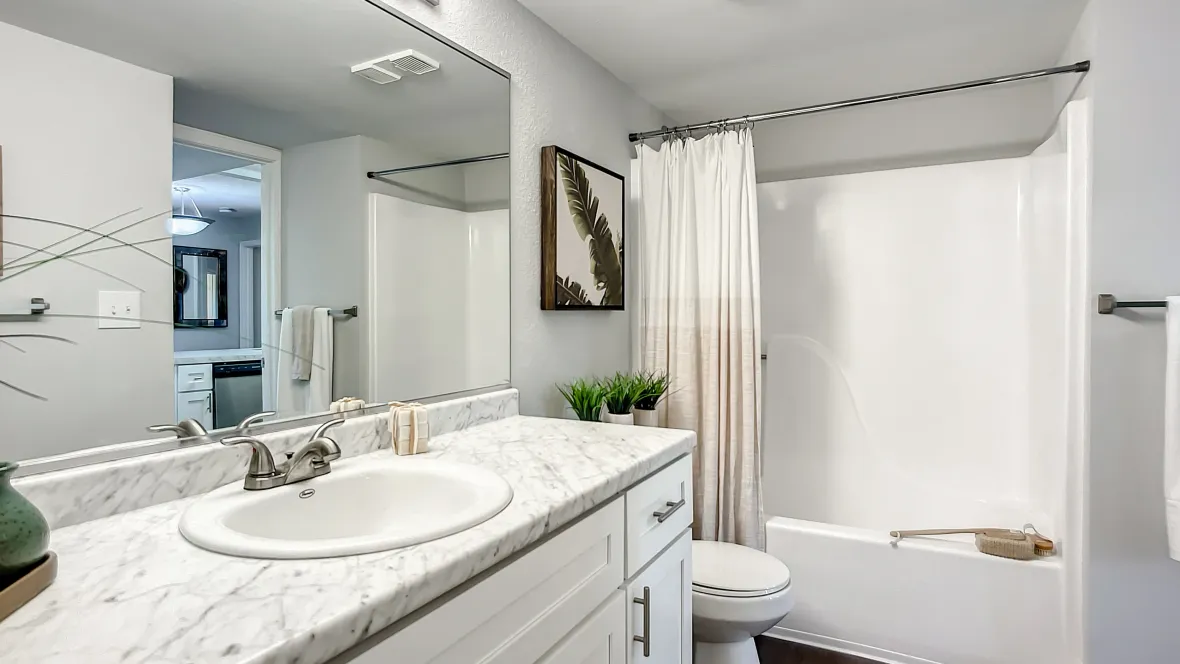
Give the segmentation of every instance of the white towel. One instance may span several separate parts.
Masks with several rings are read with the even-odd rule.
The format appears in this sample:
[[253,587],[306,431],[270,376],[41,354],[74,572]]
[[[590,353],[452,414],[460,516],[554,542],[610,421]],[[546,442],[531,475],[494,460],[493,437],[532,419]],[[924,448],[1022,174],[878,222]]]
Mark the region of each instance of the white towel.
[[[276,410],[281,415],[293,415],[317,413],[329,410],[332,400],[333,340],[333,322],[327,308],[316,308],[313,314],[313,337],[310,359],[310,379],[306,381],[296,380],[291,372],[280,370],[276,372]],[[294,350],[295,334],[292,309],[285,309],[282,314],[279,345],[280,353],[279,367],[288,366],[283,359],[289,357]]]
[[1170,557],[1180,562],[1180,296],[1167,297],[1166,338],[1167,350],[1165,394],[1165,457],[1164,461],[1166,504],[1166,518]]
[[314,350],[315,323],[312,317],[317,308],[307,305],[301,305],[293,308],[292,312],[293,326],[293,339],[291,361],[291,375],[294,380],[310,381],[312,372],[312,357]]

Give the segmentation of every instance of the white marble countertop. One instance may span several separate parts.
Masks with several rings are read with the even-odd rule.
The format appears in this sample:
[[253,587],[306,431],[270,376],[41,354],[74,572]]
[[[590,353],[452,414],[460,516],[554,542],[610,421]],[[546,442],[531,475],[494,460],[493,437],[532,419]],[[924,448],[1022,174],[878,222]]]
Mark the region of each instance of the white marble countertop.
[[174,501],[53,531],[51,546],[59,555],[60,574],[54,585],[0,624],[0,659],[7,664],[179,662],[322,663],[609,499],[691,449],[696,437],[690,432],[517,416],[431,439],[429,456],[478,465],[500,473],[515,489],[512,504],[489,521],[456,535],[394,551],[330,559],[287,561],[236,558],[202,550],[186,542],[176,529],[182,512],[195,498]]
[[203,364],[225,362],[233,362],[259,360],[263,359],[263,352],[261,348],[246,348],[242,349],[223,349],[188,351],[174,351],[174,365]]

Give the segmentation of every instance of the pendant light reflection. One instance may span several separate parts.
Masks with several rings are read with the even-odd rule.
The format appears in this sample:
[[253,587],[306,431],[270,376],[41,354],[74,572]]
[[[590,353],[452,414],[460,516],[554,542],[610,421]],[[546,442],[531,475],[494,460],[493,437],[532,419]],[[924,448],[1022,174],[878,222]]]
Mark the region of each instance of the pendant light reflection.
[[[216,221],[202,215],[191,195],[189,187],[174,186],[173,191],[180,194],[180,212],[174,212],[166,225],[168,232],[172,235],[185,236],[194,234],[203,230]],[[186,214],[186,200],[191,206],[195,214]]]

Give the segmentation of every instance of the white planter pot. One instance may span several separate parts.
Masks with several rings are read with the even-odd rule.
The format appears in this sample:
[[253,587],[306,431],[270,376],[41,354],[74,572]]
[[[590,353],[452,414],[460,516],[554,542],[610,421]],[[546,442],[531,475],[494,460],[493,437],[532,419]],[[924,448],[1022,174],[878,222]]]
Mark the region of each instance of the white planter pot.
[[632,425],[634,422],[634,417],[632,413],[630,413],[623,415],[618,415],[607,412],[603,414],[603,421],[607,423]]
[[633,409],[634,424],[647,427],[659,427],[659,419],[658,410],[652,409],[653,410],[637,409]]

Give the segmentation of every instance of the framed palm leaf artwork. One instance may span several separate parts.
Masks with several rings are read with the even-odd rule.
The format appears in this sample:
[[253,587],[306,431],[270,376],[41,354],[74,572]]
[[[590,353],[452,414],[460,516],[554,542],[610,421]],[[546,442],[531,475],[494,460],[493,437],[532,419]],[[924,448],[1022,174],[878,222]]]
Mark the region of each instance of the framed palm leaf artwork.
[[589,309],[623,310],[625,297],[625,264],[623,250],[626,194],[624,177],[556,146],[542,147],[542,235],[541,304],[543,310]]

